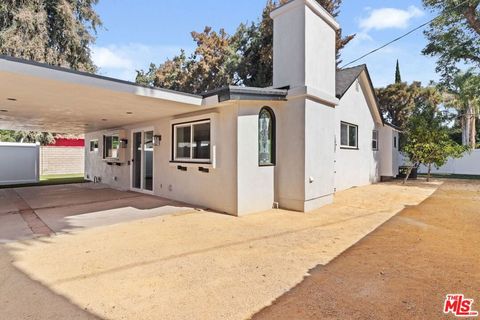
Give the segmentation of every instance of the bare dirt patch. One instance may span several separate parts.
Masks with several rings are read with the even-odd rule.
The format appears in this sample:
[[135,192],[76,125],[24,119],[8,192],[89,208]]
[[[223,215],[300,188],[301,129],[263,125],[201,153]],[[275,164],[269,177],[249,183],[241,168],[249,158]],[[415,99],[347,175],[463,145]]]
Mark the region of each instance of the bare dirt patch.
[[[239,218],[208,212],[192,211],[188,214],[161,216],[94,228],[76,229],[64,234],[22,242],[12,242],[5,246],[8,264],[0,268],[0,295],[23,296],[27,286],[18,287],[15,282],[2,283],[2,276],[8,278],[10,272],[15,271],[59,296],[65,298],[79,309],[102,318],[115,319],[221,319],[244,320],[302,281],[308,270],[319,264],[326,264],[393,216],[407,205],[415,206],[432,194],[439,184],[415,184],[407,187],[396,184],[378,184],[339,192],[335,197],[335,203],[307,214],[282,210],[274,210]],[[8,300],[8,312],[1,315],[11,319],[19,318],[16,310],[35,316],[37,305],[15,305],[15,300]],[[123,207],[124,215],[135,208]],[[51,297],[45,296],[44,304],[50,304]],[[93,214],[90,210],[76,217]],[[53,309],[57,302],[52,300],[51,305]],[[0,310],[5,310],[1,299]],[[62,204],[60,199],[54,198],[57,203]]]
[[349,249],[326,266],[320,266],[312,270],[309,277],[296,287],[275,301],[273,305],[262,310],[252,319],[437,319],[445,317],[442,312],[445,295],[449,293],[462,293],[475,300],[474,308],[480,311],[480,295],[478,289],[480,285],[480,181],[448,180],[434,194],[419,205],[409,207]]

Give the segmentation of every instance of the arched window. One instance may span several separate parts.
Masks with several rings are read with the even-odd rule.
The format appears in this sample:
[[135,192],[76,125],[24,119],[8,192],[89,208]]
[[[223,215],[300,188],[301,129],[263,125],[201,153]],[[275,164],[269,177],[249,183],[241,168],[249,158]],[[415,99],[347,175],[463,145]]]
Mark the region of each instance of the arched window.
[[275,134],[276,130],[275,125],[275,116],[272,109],[268,107],[263,107],[259,113],[258,134],[259,156],[259,166],[270,166],[275,165]]

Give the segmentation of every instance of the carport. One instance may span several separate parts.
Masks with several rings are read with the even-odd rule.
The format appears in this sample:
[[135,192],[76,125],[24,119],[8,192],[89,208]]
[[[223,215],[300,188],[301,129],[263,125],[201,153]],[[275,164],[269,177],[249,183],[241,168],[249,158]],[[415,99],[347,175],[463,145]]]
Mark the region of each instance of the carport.
[[204,106],[202,104],[202,97],[163,89],[143,87],[129,82],[34,62],[0,55],[0,129],[43,131],[78,134],[105,129],[120,127],[127,124],[138,123],[167,116],[201,110]]

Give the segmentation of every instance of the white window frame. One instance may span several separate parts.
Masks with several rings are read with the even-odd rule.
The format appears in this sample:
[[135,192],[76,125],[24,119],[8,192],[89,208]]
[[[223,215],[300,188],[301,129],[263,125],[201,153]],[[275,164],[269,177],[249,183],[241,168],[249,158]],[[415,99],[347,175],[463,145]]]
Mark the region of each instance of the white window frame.
[[[340,148],[343,149],[348,149],[357,150],[360,148],[358,147],[359,141],[359,130],[358,125],[342,121],[341,122],[340,126],[345,125],[347,126],[347,145],[343,145],[342,142],[342,131],[340,127]],[[355,146],[350,146],[350,128],[352,127],[356,128],[356,137]]]
[[[89,142],[89,151],[93,153],[94,151],[94,153],[98,153],[99,147],[99,140],[97,139],[91,139]],[[92,143],[96,143],[96,148],[93,148],[92,150]]]
[[[203,119],[205,120],[192,121],[188,122],[176,123],[172,124],[173,128],[173,139],[172,143],[173,155],[173,162],[178,163],[197,163],[212,164],[212,152],[213,148],[212,141],[212,119]],[[210,125],[210,157],[207,159],[193,159],[193,138],[194,132],[193,127],[200,124],[204,124],[207,123]],[[177,128],[181,128],[184,127],[190,127],[190,158],[181,158],[177,157]]]
[[[372,150],[374,151],[378,151],[379,149],[379,131],[375,129],[375,130],[372,131]],[[375,142],[375,147],[373,146],[373,142]]]

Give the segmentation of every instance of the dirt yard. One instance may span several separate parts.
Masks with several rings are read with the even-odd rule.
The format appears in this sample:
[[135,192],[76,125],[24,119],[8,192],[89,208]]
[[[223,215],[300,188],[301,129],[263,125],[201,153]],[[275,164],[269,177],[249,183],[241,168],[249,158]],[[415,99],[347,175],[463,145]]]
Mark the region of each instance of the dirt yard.
[[418,206],[409,207],[325,266],[317,266],[304,281],[253,317],[254,320],[267,319],[427,319],[454,318],[443,316],[442,311],[445,295],[449,293],[463,293],[466,297],[475,299],[474,309],[480,312],[480,181],[448,180],[434,194]]
[[[61,191],[68,195],[51,197],[45,189],[16,191],[25,201],[53,231],[59,225],[60,235],[6,243],[0,247],[0,309],[4,318],[11,319],[45,319],[97,317],[111,319],[222,319],[242,320],[248,318],[302,281],[308,270],[319,264],[325,265],[407,206],[415,206],[430,196],[440,184],[419,184],[406,187],[394,184],[381,184],[347,190],[338,193],[333,204],[307,214],[282,210],[274,210],[239,218],[203,211],[184,211],[177,214],[146,217],[143,212],[150,212],[151,208],[131,207],[131,195],[121,195],[108,190],[75,190],[72,186]],[[106,208],[99,203],[90,204],[86,207],[81,203],[94,200],[97,195],[110,199],[118,197],[127,197],[119,202],[115,200]],[[146,218],[126,221],[116,218],[117,224],[104,224],[105,220],[130,213]],[[2,218],[17,217],[15,213],[6,213]]]

